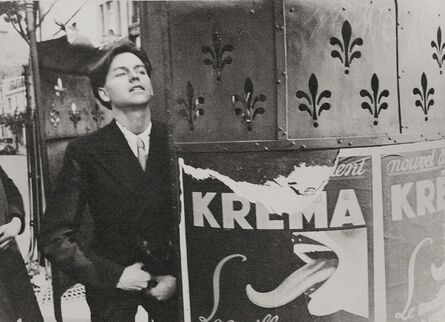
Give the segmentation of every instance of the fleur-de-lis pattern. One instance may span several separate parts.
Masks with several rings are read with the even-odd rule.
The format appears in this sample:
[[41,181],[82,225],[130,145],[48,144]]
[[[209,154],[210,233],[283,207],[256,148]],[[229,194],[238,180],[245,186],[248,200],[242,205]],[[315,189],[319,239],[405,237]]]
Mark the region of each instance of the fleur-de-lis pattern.
[[54,85],[55,94],[58,98],[59,96],[62,104],[63,104],[64,96],[64,94],[66,90],[67,89],[63,87],[63,85],[62,81],[60,77],[58,77],[57,80],[55,87]]
[[216,78],[219,82],[221,80],[221,76],[222,70],[226,64],[232,64],[233,58],[229,55],[224,55],[233,50],[233,45],[229,44],[223,45],[221,36],[220,32],[216,29],[212,35],[213,49],[208,46],[202,46],[201,50],[203,54],[210,55],[211,58],[208,57],[204,58],[204,64],[212,66],[216,74]]
[[98,104],[95,104],[95,106],[92,112],[91,112],[93,120],[94,120],[97,126],[97,128],[100,128],[105,118],[104,116],[104,112],[99,108]]
[[441,29],[442,28],[438,27],[437,34],[437,41],[438,42],[434,41],[431,42],[431,47],[436,50],[435,51],[432,55],[432,57],[438,64],[440,70],[440,74],[442,74],[442,69],[443,63],[445,59],[445,52],[444,54],[445,43],[442,42],[442,34]]
[[186,86],[186,91],[187,101],[182,98],[177,98],[177,104],[184,106],[179,112],[180,115],[185,117],[188,121],[190,131],[194,131],[195,127],[195,123],[198,117],[204,115],[204,109],[200,105],[205,104],[205,99],[203,96],[199,96],[194,100],[194,90],[193,86],[189,80]]
[[338,58],[344,65],[345,69],[344,73],[349,74],[350,65],[354,59],[361,57],[361,52],[357,50],[354,50],[354,47],[363,45],[363,39],[359,37],[351,41],[352,35],[352,27],[347,19],[343,24],[341,32],[342,36],[342,41],[336,37],[330,37],[330,44],[333,46],[338,46],[339,50],[335,49],[331,51],[331,56],[334,58]]
[[77,105],[73,102],[69,111],[68,112],[70,121],[72,122],[75,130],[77,130],[77,125],[78,123],[81,119],[81,112],[77,107]]
[[49,120],[51,124],[54,128],[55,129],[57,129],[60,122],[61,121],[60,116],[60,112],[56,110],[54,104],[49,114]]
[[314,127],[318,127],[318,121],[319,117],[324,110],[328,110],[331,108],[331,104],[328,102],[322,102],[323,99],[327,99],[331,97],[331,90],[324,90],[318,95],[319,86],[317,78],[314,74],[311,74],[308,83],[309,93],[300,90],[296,92],[296,98],[300,99],[304,98],[308,103],[302,103],[298,105],[299,110],[303,112],[307,112],[312,118]]
[[239,94],[232,95],[232,103],[234,110],[235,114],[241,116],[247,125],[247,130],[252,131],[253,123],[257,115],[265,114],[264,102],[268,99],[264,94],[260,94],[254,97],[254,88],[252,80],[248,77],[244,84],[244,95],[242,98]]
[[419,99],[416,100],[415,103],[416,106],[421,108],[425,116],[425,121],[428,121],[428,116],[429,110],[434,104],[434,99],[432,99],[432,95],[433,96],[435,92],[434,88],[428,88],[428,82],[427,77],[425,73],[422,73],[421,80],[421,88],[414,88],[413,90],[413,94],[419,96]]
[[374,73],[371,78],[371,92],[363,88],[360,92],[360,97],[368,98],[370,102],[366,102],[366,101],[361,104],[362,109],[369,110],[370,114],[374,116],[374,120],[373,124],[378,126],[378,118],[382,110],[386,110],[388,107],[388,102],[382,102],[383,98],[388,97],[390,92],[386,89],[380,92],[379,91],[379,81],[378,76]]

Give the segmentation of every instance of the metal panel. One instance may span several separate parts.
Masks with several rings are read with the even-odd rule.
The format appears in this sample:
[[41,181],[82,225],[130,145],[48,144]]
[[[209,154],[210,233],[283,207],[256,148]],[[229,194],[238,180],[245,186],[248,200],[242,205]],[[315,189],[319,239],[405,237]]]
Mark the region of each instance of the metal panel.
[[283,8],[284,4],[284,0],[274,1],[275,39],[276,69],[277,75],[276,74],[277,92],[277,119],[278,135],[277,139],[281,141],[285,141],[288,139],[287,126],[287,106],[288,108],[287,99],[287,86],[286,53],[286,35],[284,31],[285,22],[284,21],[284,12]]
[[174,106],[170,106],[173,122],[176,126],[175,133],[175,142],[198,142],[231,141],[262,139],[275,139],[277,129],[276,86],[273,1],[245,1],[229,2],[225,1],[199,2],[170,2],[169,21],[171,56],[171,67],[173,88],[172,93]]
[[401,101],[403,133],[419,134],[419,141],[426,137],[439,136],[445,122],[445,93],[441,90],[445,79],[443,64],[445,58],[444,45],[445,35],[441,34],[445,31],[445,1],[425,0],[421,2],[413,0],[398,1],[399,7],[399,50]]
[[140,2],[141,8],[141,46],[147,53],[150,59],[153,69],[151,74],[151,78],[154,92],[154,96],[150,102],[152,117],[158,121],[168,122],[167,115],[169,103],[168,102],[169,92],[170,94],[169,63],[168,58],[170,57],[169,53],[164,49],[169,47],[169,40],[167,36],[167,17],[165,3],[156,1],[154,2]]
[[369,1],[325,0],[291,0],[285,3],[288,74],[288,117],[289,135],[291,139],[338,137],[359,137],[399,132],[397,94],[396,60],[395,9],[394,2],[390,0]]
[[46,122],[45,126],[47,139],[68,137],[72,137],[88,133],[93,131],[107,123],[111,117],[110,113],[103,108],[96,107],[94,98],[92,94],[88,77],[63,73],[58,73],[41,69],[41,86],[43,106],[46,116],[45,118]]

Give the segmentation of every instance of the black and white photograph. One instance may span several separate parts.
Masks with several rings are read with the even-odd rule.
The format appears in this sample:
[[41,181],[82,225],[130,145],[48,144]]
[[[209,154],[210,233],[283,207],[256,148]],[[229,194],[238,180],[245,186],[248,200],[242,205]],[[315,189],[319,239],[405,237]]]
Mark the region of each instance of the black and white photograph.
[[445,9],[444,0],[39,0],[0,1],[0,322],[445,322],[445,127]]

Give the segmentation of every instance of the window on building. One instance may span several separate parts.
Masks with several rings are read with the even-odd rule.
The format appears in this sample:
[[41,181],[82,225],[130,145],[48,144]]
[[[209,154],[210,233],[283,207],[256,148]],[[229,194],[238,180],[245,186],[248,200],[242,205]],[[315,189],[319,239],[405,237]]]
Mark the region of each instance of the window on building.
[[106,19],[105,19],[107,23],[105,32],[106,36],[108,34],[114,34],[113,23],[114,16],[112,8],[112,1],[107,1],[106,4]]
[[130,1],[129,0],[127,10],[128,14],[128,18],[127,16],[129,22],[128,31],[129,40],[133,42],[139,49],[140,47],[140,6],[138,1]]
[[104,36],[112,36],[116,35],[120,36],[121,34],[120,6],[119,1],[106,1],[105,3],[100,5],[100,10],[102,21],[102,32]]
[[102,3],[100,6],[100,10],[102,26],[102,34],[105,35],[106,28],[105,17],[104,5]]
[[121,12],[120,3],[119,1],[115,1],[114,3],[116,11],[115,9],[116,14],[115,17],[116,25],[116,30],[115,30],[118,35],[121,35]]
[[132,1],[128,2],[128,8],[129,18],[130,24],[135,24],[139,22],[139,11],[140,9],[137,1]]

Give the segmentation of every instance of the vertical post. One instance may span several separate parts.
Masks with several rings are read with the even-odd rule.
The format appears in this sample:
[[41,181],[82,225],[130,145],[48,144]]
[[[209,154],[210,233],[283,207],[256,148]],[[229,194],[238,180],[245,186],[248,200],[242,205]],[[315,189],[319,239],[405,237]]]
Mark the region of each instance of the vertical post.
[[28,265],[28,272],[32,272],[31,275],[38,271],[39,256],[36,253],[36,237],[38,233],[37,228],[37,223],[35,218],[38,213],[40,208],[38,207],[40,198],[39,195],[42,195],[38,191],[42,189],[38,185],[38,178],[40,172],[38,160],[36,153],[37,149],[37,144],[35,126],[33,114],[34,112],[32,96],[32,83],[30,69],[29,65],[25,65],[23,74],[25,78],[26,98],[26,111],[27,117],[30,121],[25,124],[26,130],[27,161],[28,179],[28,184],[30,188],[29,196],[31,201],[30,222],[31,229],[30,236],[30,245],[26,260],[26,264]]
[[30,0],[26,0],[25,7],[25,11],[27,27],[27,31],[30,47],[30,54],[31,70],[34,87],[35,105],[34,121],[36,133],[37,148],[35,152],[36,158],[35,162],[37,169],[41,168],[42,171],[36,172],[42,174],[37,177],[40,189],[36,192],[39,196],[39,210],[34,218],[37,231],[39,228],[40,216],[43,211],[43,198],[42,187],[47,194],[49,192],[48,169],[48,159],[46,147],[46,136],[44,128],[45,124],[45,113],[43,109],[40,87],[40,80],[38,56],[37,48],[35,15],[34,2]]

